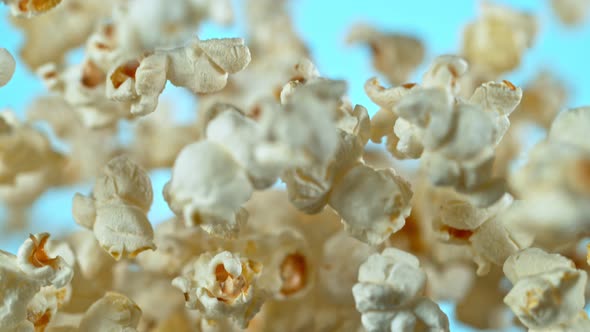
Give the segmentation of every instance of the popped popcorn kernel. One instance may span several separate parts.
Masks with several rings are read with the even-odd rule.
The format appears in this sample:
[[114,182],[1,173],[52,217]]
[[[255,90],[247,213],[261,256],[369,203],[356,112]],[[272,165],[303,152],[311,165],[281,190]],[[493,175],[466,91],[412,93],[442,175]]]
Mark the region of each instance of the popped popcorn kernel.
[[9,52],[4,48],[0,48],[0,87],[4,86],[9,82],[13,75],[15,71],[16,64],[15,60]]

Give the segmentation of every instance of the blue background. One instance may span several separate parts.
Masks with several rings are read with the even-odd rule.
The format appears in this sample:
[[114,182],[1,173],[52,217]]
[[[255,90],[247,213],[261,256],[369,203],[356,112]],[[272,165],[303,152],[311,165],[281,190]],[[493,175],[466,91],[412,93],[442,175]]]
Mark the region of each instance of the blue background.
[[[426,62],[414,73],[416,81],[432,58],[441,53],[456,53],[460,46],[462,27],[477,16],[478,2],[469,0],[440,1],[376,0],[359,1],[345,0],[292,0],[291,7],[296,29],[311,49],[313,59],[323,76],[347,80],[352,102],[366,106],[372,115],[377,109],[364,94],[363,85],[365,80],[377,74],[371,67],[369,53],[365,48],[347,46],[344,41],[347,32],[352,23],[361,21],[370,23],[382,29],[413,34],[426,42],[427,52]],[[521,69],[504,77],[520,86],[541,69],[550,69],[569,85],[570,92],[569,107],[590,105],[590,23],[585,24],[574,29],[562,26],[551,13],[549,1],[533,0],[504,1],[495,2],[508,4],[513,7],[533,12],[539,17],[540,32],[534,46],[527,54]],[[35,232],[43,231],[60,232],[76,227],[71,217],[71,197],[75,191],[88,192],[91,184],[85,183],[75,187],[52,189],[42,196],[32,212],[33,225],[26,231]],[[45,91],[42,85],[17,58],[17,69],[12,81],[0,90],[0,109],[10,108],[22,116],[32,97]],[[8,9],[0,4],[0,45],[16,55],[23,37],[20,32],[12,28],[7,19]],[[151,173],[156,197],[149,219],[158,222],[171,215],[160,194],[163,184],[169,177],[169,171],[159,170]],[[200,38],[242,36],[244,20],[240,17],[242,1],[234,0],[237,10],[236,24],[229,28],[220,28],[216,26],[205,24],[199,34]],[[193,100],[184,90],[168,87],[165,93],[167,98],[173,98],[181,111],[190,113],[193,108]],[[14,253],[25,234],[14,235],[0,234],[0,248]],[[452,321],[452,331],[473,331]],[[69,56],[73,62],[80,58],[81,53],[78,49]],[[445,311],[450,312],[452,306],[443,304]]]

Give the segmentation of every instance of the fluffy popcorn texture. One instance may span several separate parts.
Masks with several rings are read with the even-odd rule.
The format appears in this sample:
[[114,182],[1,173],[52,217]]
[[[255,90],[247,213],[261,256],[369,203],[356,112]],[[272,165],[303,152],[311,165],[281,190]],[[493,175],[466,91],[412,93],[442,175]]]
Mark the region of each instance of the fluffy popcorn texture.
[[16,64],[15,60],[9,52],[4,48],[0,48],[0,87],[6,85],[10,80],[15,72]]
[[347,40],[350,43],[365,43],[370,47],[373,57],[373,66],[388,79],[391,84],[397,85],[406,82],[412,72],[421,64],[424,59],[425,53],[425,48],[420,40],[412,37],[398,34],[388,34],[380,32],[370,26],[362,24],[357,24],[351,28]]
[[[16,256],[0,250],[0,278],[3,286],[0,290],[0,297],[3,303],[0,309],[0,329],[10,331],[21,331],[32,331],[36,328],[43,328],[55,312],[47,309],[47,316],[41,320],[37,313],[38,306],[42,306],[43,294],[37,295],[43,287],[48,286],[59,288],[66,287],[73,277],[72,267],[61,256],[51,257],[47,251],[46,246],[49,237],[49,233],[41,233],[30,236],[20,247]],[[39,315],[44,316],[45,311]]]
[[587,280],[586,272],[575,268],[574,263],[559,254],[549,254],[537,248],[530,248],[519,252],[509,257],[504,264],[504,273],[514,286],[505,297],[504,301],[516,315],[523,324],[532,330],[547,331],[566,326],[570,321],[574,321],[584,308],[584,290]]
[[247,219],[248,213],[242,206],[249,198],[254,190],[246,172],[222,145],[208,141],[198,141],[187,146],[180,152],[174,164],[171,180],[167,183],[164,189],[164,196],[170,207],[176,214],[182,216],[188,226],[197,226],[212,234],[223,237],[235,237]]
[[368,331],[449,331],[448,319],[435,303],[423,296],[426,279],[426,275],[420,268],[418,259],[409,253],[393,248],[387,248],[381,253],[371,255],[359,268],[358,281],[352,288],[357,310],[362,313],[362,321],[364,328]]
[[537,23],[532,15],[519,12],[507,7],[484,1],[481,4],[481,17],[474,22],[466,26],[463,37],[463,53],[468,61],[474,66],[495,74],[500,74],[514,69],[519,66],[525,51],[531,47],[537,32]]
[[267,292],[259,287],[257,281],[263,268],[261,264],[244,257],[224,251],[217,254],[207,253],[201,255],[191,264],[187,265],[181,276],[176,278],[172,281],[173,285],[184,293],[187,308],[196,309],[209,319],[217,319],[229,317],[243,328],[247,327],[249,322],[259,310],[267,296]]
[[112,160],[104,167],[102,175],[96,181],[92,194],[88,196],[76,194],[73,200],[73,212],[74,218],[78,224],[94,231],[95,236],[100,244],[111,256],[117,260],[123,257],[134,257],[142,251],[155,248],[153,241],[153,231],[147,215],[153,200],[153,196],[150,179],[146,172],[126,157],[122,156]]

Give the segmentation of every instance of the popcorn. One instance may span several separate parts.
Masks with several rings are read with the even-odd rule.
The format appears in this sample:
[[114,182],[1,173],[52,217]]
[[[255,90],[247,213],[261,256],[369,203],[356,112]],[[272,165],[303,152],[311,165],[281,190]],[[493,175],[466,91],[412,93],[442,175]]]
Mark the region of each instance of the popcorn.
[[246,328],[249,322],[260,309],[267,295],[266,291],[258,287],[257,283],[262,267],[259,263],[229,252],[224,251],[217,254],[209,253],[203,254],[191,264],[187,265],[182,276],[176,278],[172,281],[173,285],[185,294],[187,308],[199,310],[207,319],[220,319],[229,317],[237,322],[242,328]]
[[9,82],[13,75],[15,71],[16,63],[14,59],[10,53],[4,48],[0,48],[0,87],[4,86]]
[[547,129],[550,127],[551,123],[559,111],[565,107],[567,101],[568,95],[566,87],[553,73],[542,71],[534,77],[532,81],[525,86],[522,99],[517,111],[512,116],[513,119],[531,121]]
[[210,93],[221,90],[227,83],[228,75],[236,73],[244,69],[250,61],[250,53],[243,40],[238,38],[202,40],[194,37],[186,46],[167,50],[157,50],[152,54],[145,57],[127,62],[112,69],[108,75],[106,91],[108,97],[114,100],[131,103],[130,114],[145,115],[154,111],[157,105],[159,96],[162,92],[168,79],[175,86],[185,87],[196,93]]
[[577,315],[581,313],[584,307],[584,290],[587,280],[587,272],[576,269],[573,263],[564,257],[556,254],[548,254],[538,248],[529,248],[513,255],[504,263],[504,272],[514,286],[503,301],[509,306],[523,324],[532,330],[539,331],[553,331],[557,328],[563,328],[571,321],[575,320]]
[[481,5],[481,18],[467,25],[464,31],[462,51],[468,61],[475,67],[480,67],[484,70],[496,74],[500,74],[515,69],[520,63],[525,51],[532,46],[537,30],[537,24],[535,18],[530,14],[518,12],[507,7],[483,1]]
[[156,0],[146,1],[131,1],[117,6],[113,16],[117,28],[115,32],[117,39],[124,49],[123,53],[131,56],[141,54],[146,51],[151,51],[157,48],[168,48],[177,46],[187,41],[205,19],[210,18],[221,24],[229,24],[233,17],[230,0],[216,1],[209,0],[201,1],[179,0],[168,1]]
[[[61,0],[61,3],[45,13],[32,19],[13,17],[12,24],[24,33],[24,43],[20,53],[22,60],[32,69],[36,69],[40,66],[47,63],[62,63],[66,52],[82,45],[92,33],[97,23],[111,13],[114,0],[106,0],[97,2],[82,0]],[[20,2],[48,4],[52,3],[56,4],[60,1],[54,0],[18,0]],[[9,0],[16,3],[16,0]]]
[[[50,257],[46,250],[47,241],[49,237],[49,233],[40,233],[31,236],[20,246],[16,256],[0,250],[0,280],[3,280],[3,286],[0,293],[3,304],[0,310],[0,329],[11,331],[31,331],[37,328],[42,329],[48,322],[55,311],[49,308],[39,315],[39,307],[44,305],[39,301],[43,301],[43,294],[37,295],[43,287],[48,286],[59,288],[66,287],[73,277],[72,267],[60,256]],[[43,291],[50,292],[49,288]]]
[[52,9],[60,4],[62,0],[2,0],[6,5],[10,6],[11,13],[16,16],[20,16],[28,18],[41,14]]
[[528,233],[535,238],[535,243],[543,248],[552,250],[564,246],[573,246],[588,224],[587,218],[588,212],[587,171],[585,166],[590,158],[590,146],[583,138],[590,125],[589,108],[577,108],[561,113],[552,124],[547,140],[541,142],[531,150],[527,163],[510,177],[510,184],[520,201],[508,210],[504,218],[516,228]]
[[96,237],[102,248],[106,250],[116,261],[123,257],[135,257],[138,253],[150,249],[154,250],[155,246],[153,242],[153,230],[146,215],[151,205],[153,197],[149,176],[144,171],[126,157],[119,157],[110,161],[103,169],[103,175],[97,179],[92,193],[89,197],[77,193],[73,200],[73,212],[74,218],[78,224],[94,231]]
[[590,1],[586,0],[566,0],[562,1],[558,0],[551,0],[550,3],[552,9],[554,13],[563,24],[570,26],[574,26],[583,23],[587,16],[590,9]]
[[250,197],[254,189],[246,172],[223,146],[209,141],[198,141],[187,146],[180,152],[174,164],[171,180],[167,183],[164,189],[164,196],[171,209],[178,215],[183,217],[187,226],[199,226],[207,232],[222,237],[235,237],[247,220],[248,212],[241,207]]
[[423,296],[426,279],[424,272],[420,270],[417,258],[400,250],[392,248],[387,248],[381,253],[372,255],[360,266],[357,283],[352,287],[357,310],[362,313],[362,321],[364,328],[368,331],[412,331],[418,326],[424,326],[427,330],[449,331],[448,319],[435,303]]
[[[405,218],[409,216],[411,208],[409,204],[412,194],[409,184],[391,169],[381,170],[376,170],[364,165],[359,165],[351,169],[334,187],[330,199],[330,206],[334,208],[342,218],[346,229],[352,236],[370,244],[375,244],[383,242],[390,235],[402,228],[405,222]],[[362,206],[355,203],[360,201],[365,202]]]
[[421,41],[412,37],[399,34],[388,34],[382,33],[367,25],[361,24],[357,24],[351,28],[347,40],[350,43],[366,43],[371,49],[373,57],[373,66],[386,77],[391,84],[397,85],[405,82],[416,67],[420,65],[424,58],[425,54],[425,49]]

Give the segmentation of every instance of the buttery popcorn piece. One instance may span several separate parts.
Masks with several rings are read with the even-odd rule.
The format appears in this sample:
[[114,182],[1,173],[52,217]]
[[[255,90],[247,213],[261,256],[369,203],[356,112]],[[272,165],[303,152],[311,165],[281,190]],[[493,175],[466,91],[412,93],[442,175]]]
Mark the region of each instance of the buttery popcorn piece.
[[173,285],[184,293],[187,308],[196,309],[209,319],[221,319],[229,317],[243,328],[247,327],[249,322],[259,310],[267,296],[267,292],[259,287],[257,280],[260,276],[263,267],[259,263],[229,252],[224,251],[217,254],[207,253],[203,254],[191,264],[187,265],[183,274],[172,281]]
[[573,26],[578,25],[584,22],[590,10],[590,1],[586,0],[550,0],[551,7],[553,11],[557,16],[562,23],[569,26]]
[[126,157],[122,156],[110,161],[103,169],[103,175],[97,178],[92,194],[88,196],[84,196],[78,193],[73,198],[73,212],[74,218],[78,224],[92,230],[101,246],[114,258],[118,260],[123,257],[134,257],[142,251],[155,248],[153,241],[153,231],[147,215],[153,200],[153,196],[150,179],[146,172]]

